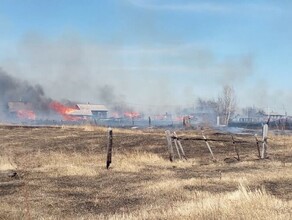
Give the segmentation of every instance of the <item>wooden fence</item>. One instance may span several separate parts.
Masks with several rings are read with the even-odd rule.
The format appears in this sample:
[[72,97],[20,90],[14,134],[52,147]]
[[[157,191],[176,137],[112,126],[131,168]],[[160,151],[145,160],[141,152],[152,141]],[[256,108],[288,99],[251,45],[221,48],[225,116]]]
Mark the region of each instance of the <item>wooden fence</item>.
[[[244,143],[248,143],[250,142],[239,140],[235,140],[234,136],[232,135],[228,138],[217,140],[218,139],[207,138],[202,130],[202,137],[179,137],[175,132],[171,132],[167,129],[165,132],[167,144],[167,148],[169,156],[169,161],[173,162],[177,154],[178,159],[183,160],[187,160],[187,157],[185,153],[184,148],[181,141],[204,141],[211,155],[213,160],[216,161],[216,158],[211,147],[210,142],[227,142],[232,144],[236,156],[235,158],[240,162],[240,144]],[[268,144],[268,124],[264,124],[262,131],[262,138],[260,139],[255,135],[256,146],[258,151],[258,156],[260,159],[264,159],[268,158],[267,154]],[[106,163],[106,167],[108,170],[112,162],[113,140],[113,131],[110,127],[108,130],[107,139]]]

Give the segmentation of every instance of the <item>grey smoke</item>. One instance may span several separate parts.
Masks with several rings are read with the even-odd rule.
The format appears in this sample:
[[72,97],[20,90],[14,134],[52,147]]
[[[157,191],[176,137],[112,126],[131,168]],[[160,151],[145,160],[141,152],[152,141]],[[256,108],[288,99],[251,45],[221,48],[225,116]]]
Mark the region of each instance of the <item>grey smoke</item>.
[[48,104],[51,100],[52,99],[47,98],[44,92],[42,87],[39,85],[30,85],[27,81],[23,81],[9,75],[4,71],[0,68],[0,103],[2,107],[0,111],[2,111],[2,115],[7,109],[6,110],[8,101],[18,101],[29,102],[32,104],[35,111],[45,113],[49,111]]
[[107,85],[103,85],[105,86],[98,87],[98,96],[100,100],[106,104],[112,105],[112,104],[116,103],[121,102],[121,96],[119,99],[116,94],[113,86]]
[[122,95],[118,95],[113,86],[108,85],[104,85],[97,88],[98,97],[103,103],[107,105],[108,108],[110,108],[110,110],[121,115],[125,112],[128,111],[134,111],[134,109],[128,105],[125,101],[125,99]]

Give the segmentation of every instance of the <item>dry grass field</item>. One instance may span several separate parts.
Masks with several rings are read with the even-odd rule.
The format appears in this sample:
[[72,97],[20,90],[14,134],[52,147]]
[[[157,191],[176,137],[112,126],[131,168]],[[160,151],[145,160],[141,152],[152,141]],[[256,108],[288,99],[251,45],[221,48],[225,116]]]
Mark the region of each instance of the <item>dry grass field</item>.
[[[18,127],[0,126],[0,219],[286,219],[292,219],[292,137],[287,135],[273,135],[269,141],[269,159],[258,161],[256,145],[253,136],[236,135],[234,139],[246,141],[238,145],[240,150],[241,162],[231,158],[235,156],[231,142],[210,142],[217,161],[213,161],[204,141],[182,141],[188,161],[175,160],[172,164],[168,159],[168,155],[164,130],[132,130],[114,129],[113,148],[113,159],[109,170],[105,169],[106,163],[106,148],[107,142],[106,129],[88,126],[64,127]],[[205,133],[207,137],[220,140],[231,137],[208,129]],[[196,130],[177,131],[178,136],[201,137],[200,131]]]

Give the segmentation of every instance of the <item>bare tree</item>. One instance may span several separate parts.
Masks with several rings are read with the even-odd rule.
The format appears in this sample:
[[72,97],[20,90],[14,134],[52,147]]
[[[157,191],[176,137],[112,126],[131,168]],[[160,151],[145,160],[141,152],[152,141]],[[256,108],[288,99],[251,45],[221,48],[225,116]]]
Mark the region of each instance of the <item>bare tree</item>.
[[205,100],[201,98],[198,98],[197,101],[197,110],[202,111],[209,112],[211,111],[217,114],[218,112],[218,103],[214,100],[211,99]]
[[227,125],[228,125],[230,118],[234,115],[236,108],[236,98],[234,89],[230,86],[226,85],[223,87],[223,91],[221,95],[219,95],[217,103],[218,103],[219,113],[219,114],[222,119],[224,124]]

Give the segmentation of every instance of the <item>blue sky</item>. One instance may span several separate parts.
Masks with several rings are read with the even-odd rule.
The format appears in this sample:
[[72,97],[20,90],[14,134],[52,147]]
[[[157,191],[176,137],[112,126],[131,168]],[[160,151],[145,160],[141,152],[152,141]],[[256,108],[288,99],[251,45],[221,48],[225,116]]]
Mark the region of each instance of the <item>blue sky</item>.
[[11,75],[42,85],[48,95],[56,99],[71,99],[87,102],[104,102],[99,93],[102,88],[111,88],[115,98],[139,106],[150,109],[154,106],[193,105],[197,97],[216,98],[224,84],[232,85],[235,89],[240,106],[255,105],[265,108],[269,107],[279,112],[287,111],[292,115],[291,88],[292,28],[291,1],[235,0],[212,1],[158,0],[106,0],[0,0],[0,66]]

